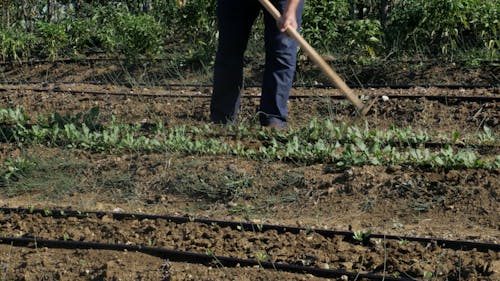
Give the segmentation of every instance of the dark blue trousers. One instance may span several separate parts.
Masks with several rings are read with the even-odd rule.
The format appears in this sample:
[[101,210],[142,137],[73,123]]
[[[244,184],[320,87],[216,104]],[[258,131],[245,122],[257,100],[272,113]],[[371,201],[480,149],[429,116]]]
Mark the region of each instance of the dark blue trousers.
[[[287,105],[294,76],[296,63],[297,45],[295,40],[280,31],[275,20],[260,4],[258,0],[217,0],[217,11],[219,38],[214,70],[214,89],[211,102],[211,121],[218,123],[230,123],[236,121],[240,103],[240,96],[243,85],[243,58],[252,26],[262,9],[264,13],[265,35],[264,33],[266,55],[262,91],[259,111],[261,125],[267,125],[272,122],[279,122],[286,126],[288,111]],[[286,0],[271,0],[276,8],[282,13],[286,6]],[[303,6],[303,0],[297,11],[297,18],[300,24]]]

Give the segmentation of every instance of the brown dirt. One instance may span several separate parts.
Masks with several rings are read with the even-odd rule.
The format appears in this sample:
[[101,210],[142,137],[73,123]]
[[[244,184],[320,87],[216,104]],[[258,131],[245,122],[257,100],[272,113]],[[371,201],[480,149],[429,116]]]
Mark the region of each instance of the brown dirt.
[[[500,172],[476,169],[450,170],[419,169],[403,166],[365,166],[339,170],[328,164],[304,165],[280,162],[260,162],[224,156],[188,156],[165,153],[142,154],[131,152],[99,153],[76,149],[21,146],[11,143],[0,143],[0,165],[7,159],[19,156],[31,157],[46,165],[29,176],[35,183],[24,178],[15,190],[9,187],[0,193],[0,206],[50,208],[55,207],[110,211],[118,208],[125,211],[188,216],[344,230],[369,230],[380,233],[460,239],[500,243],[500,204],[499,200]],[[382,130],[393,125],[425,130],[430,135],[448,134],[456,130],[461,136],[472,136],[485,124],[498,136],[500,115],[497,103],[415,100],[392,100],[376,103],[367,119],[352,119],[353,108],[344,101],[318,98],[313,99],[295,99],[290,101],[290,126],[298,128],[307,125],[312,118],[328,119]],[[165,261],[134,253],[117,253],[98,251],[31,249],[0,246],[0,278],[26,280],[55,279],[62,271],[61,280],[137,280],[160,280],[165,273]],[[22,106],[34,120],[38,114],[59,113],[72,115],[86,111],[95,106],[100,108],[102,122],[109,122],[111,114],[126,122],[152,122],[160,118],[170,127],[186,124],[200,126],[208,121],[209,100],[201,98],[157,98],[78,95],[30,91],[27,85],[0,94],[1,107]],[[169,272],[174,280],[282,280],[314,280],[313,277],[246,268],[224,269],[170,262]],[[420,270],[429,271],[457,272],[457,259],[476,268],[475,278],[483,280],[497,280],[498,272],[481,277],[476,270],[487,265],[494,270],[498,270],[498,253],[492,254],[445,252],[449,259],[441,264],[440,256],[430,253],[424,257],[428,267]],[[407,90],[358,90],[357,94],[411,94],[421,92],[452,95],[465,94],[498,95],[498,89],[450,90],[427,88],[414,88]],[[237,195],[228,200],[216,192],[210,196],[193,188],[205,183],[214,186],[225,186],[235,179],[242,179],[249,183],[241,186]],[[94,86],[82,83],[70,85],[43,85],[49,87],[95,90],[168,93],[168,90],[152,87]],[[253,123],[258,99],[243,99],[240,122]],[[412,261],[411,254],[398,254],[394,252],[396,270],[412,272],[402,261]],[[293,94],[316,95],[338,93],[334,90],[294,89]],[[178,93],[210,94],[210,89],[185,88],[169,92]],[[258,89],[245,90],[246,95],[258,95]],[[23,222],[28,230],[39,224]],[[331,262],[335,257],[326,255],[322,261]],[[498,154],[498,149],[484,153],[494,156]],[[355,258],[356,251],[349,247],[348,252]],[[119,235],[119,231],[109,230],[109,235]],[[354,261],[344,267],[357,268]],[[229,253],[233,255],[244,254],[243,250]],[[61,158],[66,165],[57,165]],[[132,230],[126,237],[135,237]],[[374,264],[380,265],[379,255]],[[221,241],[216,237],[208,242]],[[154,235],[166,234],[162,230]],[[286,248],[281,244],[276,249]],[[85,266],[78,261],[85,260]]]
[[[80,219],[73,217],[58,219],[28,214],[1,214],[0,219],[1,225],[0,232],[10,236],[19,235],[44,239],[60,239],[77,241],[141,245],[201,253],[211,252],[215,255],[247,259],[259,259],[265,261],[313,266],[323,268],[334,268],[364,273],[371,272],[383,274],[384,270],[390,275],[403,273],[412,276],[424,276],[425,272],[435,272],[440,276],[471,278],[482,278],[493,274],[493,262],[499,259],[498,252],[483,253],[475,251],[458,251],[443,249],[435,245],[379,239],[372,239],[369,245],[361,245],[356,241],[347,240],[342,236],[327,238],[315,233],[304,232],[297,234],[288,233],[279,235],[276,231],[241,231],[215,225],[207,225],[193,222],[182,224],[177,224],[162,220],[115,220],[108,216],[97,218],[92,215]],[[460,267],[456,266],[457,261],[461,261]]]
[[167,262],[162,259],[139,253],[106,251],[102,250],[68,250],[41,248],[37,249],[13,247],[0,244],[0,267],[2,271],[0,275],[0,280],[24,280],[28,281],[49,280],[139,280],[178,281],[183,280],[190,281],[241,280],[246,281],[263,280],[289,280],[293,281],[316,280],[327,280],[307,275],[302,275],[266,270],[259,268],[233,268],[209,267],[201,265],[175,262]]

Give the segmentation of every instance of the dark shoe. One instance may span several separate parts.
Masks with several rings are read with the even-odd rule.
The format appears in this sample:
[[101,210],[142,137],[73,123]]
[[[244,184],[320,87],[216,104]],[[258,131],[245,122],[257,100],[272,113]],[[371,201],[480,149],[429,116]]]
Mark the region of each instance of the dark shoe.
[[285,130],[286,126],[287,125],[283,122],[275,121],[273,122],[271,122],[265,125],[261,125],[263,126],[263,128],[270,130],[276,130],[280,131]]
[[287,122],[275,116],[270,115],[263,112],[258,112],[260,123],[263,128],[279,130],[284,130],[287,124]]

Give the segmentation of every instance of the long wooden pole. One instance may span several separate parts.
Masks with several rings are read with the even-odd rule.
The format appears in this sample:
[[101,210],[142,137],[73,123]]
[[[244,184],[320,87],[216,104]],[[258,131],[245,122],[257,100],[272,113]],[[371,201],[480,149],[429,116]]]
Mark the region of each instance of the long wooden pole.
[[[300,34],[297,30],[289,28],[286,31],[288,35],[295,39],[301,47],[306,53],[313,62],[324,72],[337,88],[339,88],[346,98],[353,103],[357,110],[359,114],[364,115],[366,114],[373,103],[365,105],[352,90],[337,74],[315,50]],[[259,0],[266,10],[278,21],[282,18],[280,13],[269,0]]]

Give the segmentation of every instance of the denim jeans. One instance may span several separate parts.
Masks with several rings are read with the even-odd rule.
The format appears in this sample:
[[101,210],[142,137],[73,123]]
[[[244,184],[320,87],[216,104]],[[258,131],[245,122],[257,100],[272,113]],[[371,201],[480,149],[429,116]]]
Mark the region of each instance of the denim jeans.
[[[259,111],[261,125],[267,125],[272,122],[279,122],[285,125],[287,120],[288,112],[287,104],[294,77],[296,63],[297,43],[294,39],[281,32],[278,27],[276,21],[260,4],[258,0],[217,0],[217,14],[219,34],[219,38],[214,70],[214,90],[211,102],[211,121],[218,123],[230,123],[236,121],[240,103],[240,96],[243,85],[243,60],[252,26],[262,9],[264,13],[264,21],[265,29],[264,33],[266,57]],[[270,0],[282,14],[286,6],[287,0]],[[303,5],[303,0],[297,11],[297,19],[300,27]]]

